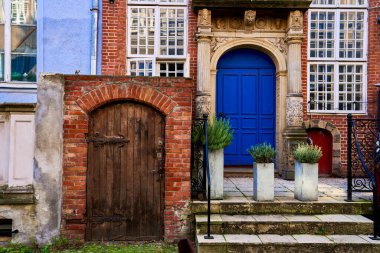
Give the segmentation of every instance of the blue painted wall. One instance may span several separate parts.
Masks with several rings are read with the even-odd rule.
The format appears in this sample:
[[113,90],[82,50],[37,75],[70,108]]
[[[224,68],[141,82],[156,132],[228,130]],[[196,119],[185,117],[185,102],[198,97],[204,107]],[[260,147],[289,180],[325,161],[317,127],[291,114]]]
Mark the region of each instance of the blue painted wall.
[[54,1],[45,0],[38,2],[38,28],[37,41],[38,45],[37,67],[37,72],[49,72],[69,74],[74,74],[76,70],[80,70],[80,74],[90,74],[90,67],[91,51],[92,11],[91,13],[92,4],[92,0],[80,1],[76,0]]
[[[66,0],[62,1],[40,0],[37,5],[37,76],[43,72],[70,74],[74,74],[76,70],[80,70],[80,74],[90,74],[91,70],[92,26],[92,0]],[[0,103],[36,103],[36,89],[21,89],[9,88],[0,90]],[[99,0],[98,47],[98,74],[100,74],[101,62],[101,0]]]

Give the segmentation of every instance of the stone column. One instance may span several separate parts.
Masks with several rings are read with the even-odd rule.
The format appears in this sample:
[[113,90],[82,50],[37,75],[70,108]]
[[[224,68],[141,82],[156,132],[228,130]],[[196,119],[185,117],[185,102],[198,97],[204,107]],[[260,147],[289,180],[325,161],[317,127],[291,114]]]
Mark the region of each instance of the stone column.
[[211,109],[211,94],[210,71],[210,58],[211,30],[211,10],[203,9],[198,11],[198,25],[197,40],[198,44],[197,77],[197,83],[196,106],[196,113],[197,117],[201,117],[205,113],[210,113]]
[[284,162],[285,166],[282,176],[286,179],[294,179],[294,159],[292,153],[297,144],[297,143],[305,141],[307,136],[303,123],[303,102],[302,91],[301,68],[301,47],[304,35],[303,30],[303,14],[300,10],[290,12],[288,20],[288,30],[287,34],[288,52],[288,92],[286,100],[286,128],[284,134],[284,147],[285,151]]

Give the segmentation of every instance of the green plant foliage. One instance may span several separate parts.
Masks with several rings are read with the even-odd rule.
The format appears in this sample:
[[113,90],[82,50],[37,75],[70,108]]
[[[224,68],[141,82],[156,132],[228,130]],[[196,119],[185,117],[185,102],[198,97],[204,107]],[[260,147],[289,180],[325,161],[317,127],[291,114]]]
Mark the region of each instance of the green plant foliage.
[[[230,145],[232,141],[233,137],[233,130],[231,127],[229,120],[221,118],[214,117],[213,122],[209,124],[207,129],[208,141],[208,146],[209,150],[213,151],[218,150]],[[198,144],[204,145],[205,141],[204,130],[203,125],[198,125],[193,128],[192,135],[192,142]]]
[[276,153],[275,149],[269,144],[267,143],[262,143],[254,146],[251,146],[247,151],[252,157],[256,163],[271,163],[275,159]]
[[83,244],[78,241],[73,241],[62,237],[60,238],[53,239],[51,244],[40,246],[36,245],[28,246],[21,244],[15,244],[11,243],[4,247],[0,248],[0,253],[96,253],[140,253],[144,252],[149,253],[176,253],[177,249],[176,245],[164,242],[155,242],[133,243],[95,243]]
[[322,153],[321,148],[315,145],[309,145],[304,143],[300,143],[294,151],[293,153],[294,157],[298,162],[303,163],[317,163],[321,157],[322,155]]

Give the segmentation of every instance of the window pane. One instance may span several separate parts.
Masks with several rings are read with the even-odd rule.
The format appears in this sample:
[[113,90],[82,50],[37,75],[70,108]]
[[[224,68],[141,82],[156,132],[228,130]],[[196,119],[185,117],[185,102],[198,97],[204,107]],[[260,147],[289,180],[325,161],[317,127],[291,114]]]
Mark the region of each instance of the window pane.
[[0,81],[3,81],[4,79],[4,21],[3,4],[3,0],[0,0]]
[[334,109],[332,105],[334,101],[333,102],[334,94],[334,65],[330,64],[311,64],[309,68],[309,74],[310,74],[309,78],[310,110],[332,110]]
[[312,4],[315,5],[335,5],[335,0],[313,0]]
[[160,71],[159,75],[163,77],[165,76],[168,77],[183,77],[184,75],[184,63],[180,62],[163,62],[159,63],[160,67],[159,66]]
[[351,64],[340,64],[339,67],[339,108],[343,108],[340,110],[359,111],[363,109],[363,93],[362,95],[363,87],[363,65],[357,64],[359,65]]
[[37,46],[36,39],[36,26],[13,25],[11,29],[12,39],[11,37],[12,50],[12,54],[13,52],[22,53],[36,53],[36,44]]
[[12,54],[11,59],[11,80],[14,81],[20,81],[35,82],[36,80],[36,55],[18,54]]
[[334,58],[334,41],[333,37],[334,33],[334,21],[335,13],[326,11],[313,11],[311,14],[312,18],[311,18],[309,42],[310,53],[310,57],[313,58],[317,57],[320,58]]
[[36,1],[34,0],[11,0],[11,16],[12,24],[36,24],[36,13],[37,15],[36,8]]
[[185,36],[184,31],[184,9],[174,8],[160,8],[160,31],[161,29],[160,38],[160,55],[170,55],[168,56],[184,55],[184,40]]
[[148,60],[142,59],[144,60],[131,60],[129,64],[131,77],[132,76],[152,76],[153,69],[151,68],[153,67],[152,60]]
[[364,12],[346,11],[348,12],[341,12],[340,17],[340,25],[339,48],[339,58],[346,58],[350,59],[355,58],[364,58],[364,42],[363,44],[364,38]]
[[130,51],[132,55],[154,55],[154,48],[155,24],[155,18],[154,20],[155,8],[146,8],[140,7],[142,8],[131,8],[131,13],[129,35],[131,43],[130,44]]

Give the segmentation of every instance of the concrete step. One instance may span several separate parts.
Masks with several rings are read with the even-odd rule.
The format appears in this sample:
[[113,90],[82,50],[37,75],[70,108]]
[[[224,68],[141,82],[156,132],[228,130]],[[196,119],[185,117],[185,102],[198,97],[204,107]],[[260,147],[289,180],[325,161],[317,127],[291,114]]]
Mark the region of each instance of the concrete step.
[[[291,201],[258,202],[243,198],[240,200],[221,200],[219,201],[215,200],[211,201],[211,213],[216,214],[227,214],[231,215],[240,214],[304,214],[308,215],[323,214],[357,214],[355,215],[364,214],[371,214],[372,204],[373,203],[364,201],[356,202],[333,201],[303,202],[295,200]],[[207,201],[193,201],[191,208],[193,214],[203,214],[207,213]]]
[[[339,214],[317,215],[236,215],[214,214],[211,217],[211,229],[212,233],[221,234],[277,234],[281,235],[290,234],[312,234],[321,235],[344,234],[348,235],[365,234],[371,234],[373,230],[373,222],[369,219],[360,215],[343,215]],[[207,233],[207,215],[195,215],[197,234],[202,234]]]
[[270,253],[319,253],[346,253],[350,252],[369,253],[380,252],[380,241],[372,241],[368,235],[328,235],[326,236],[320,235],[298,234],[288,235],[264,234],[256,235],[229,234],[224,235],[220,234],[213,234],[214,238],[215,239],[209,240],[204,239],[204,234],[198,234],[196,239],[197,249],[197,253],[240,253],[244,252],[255,253],[263,252]]

